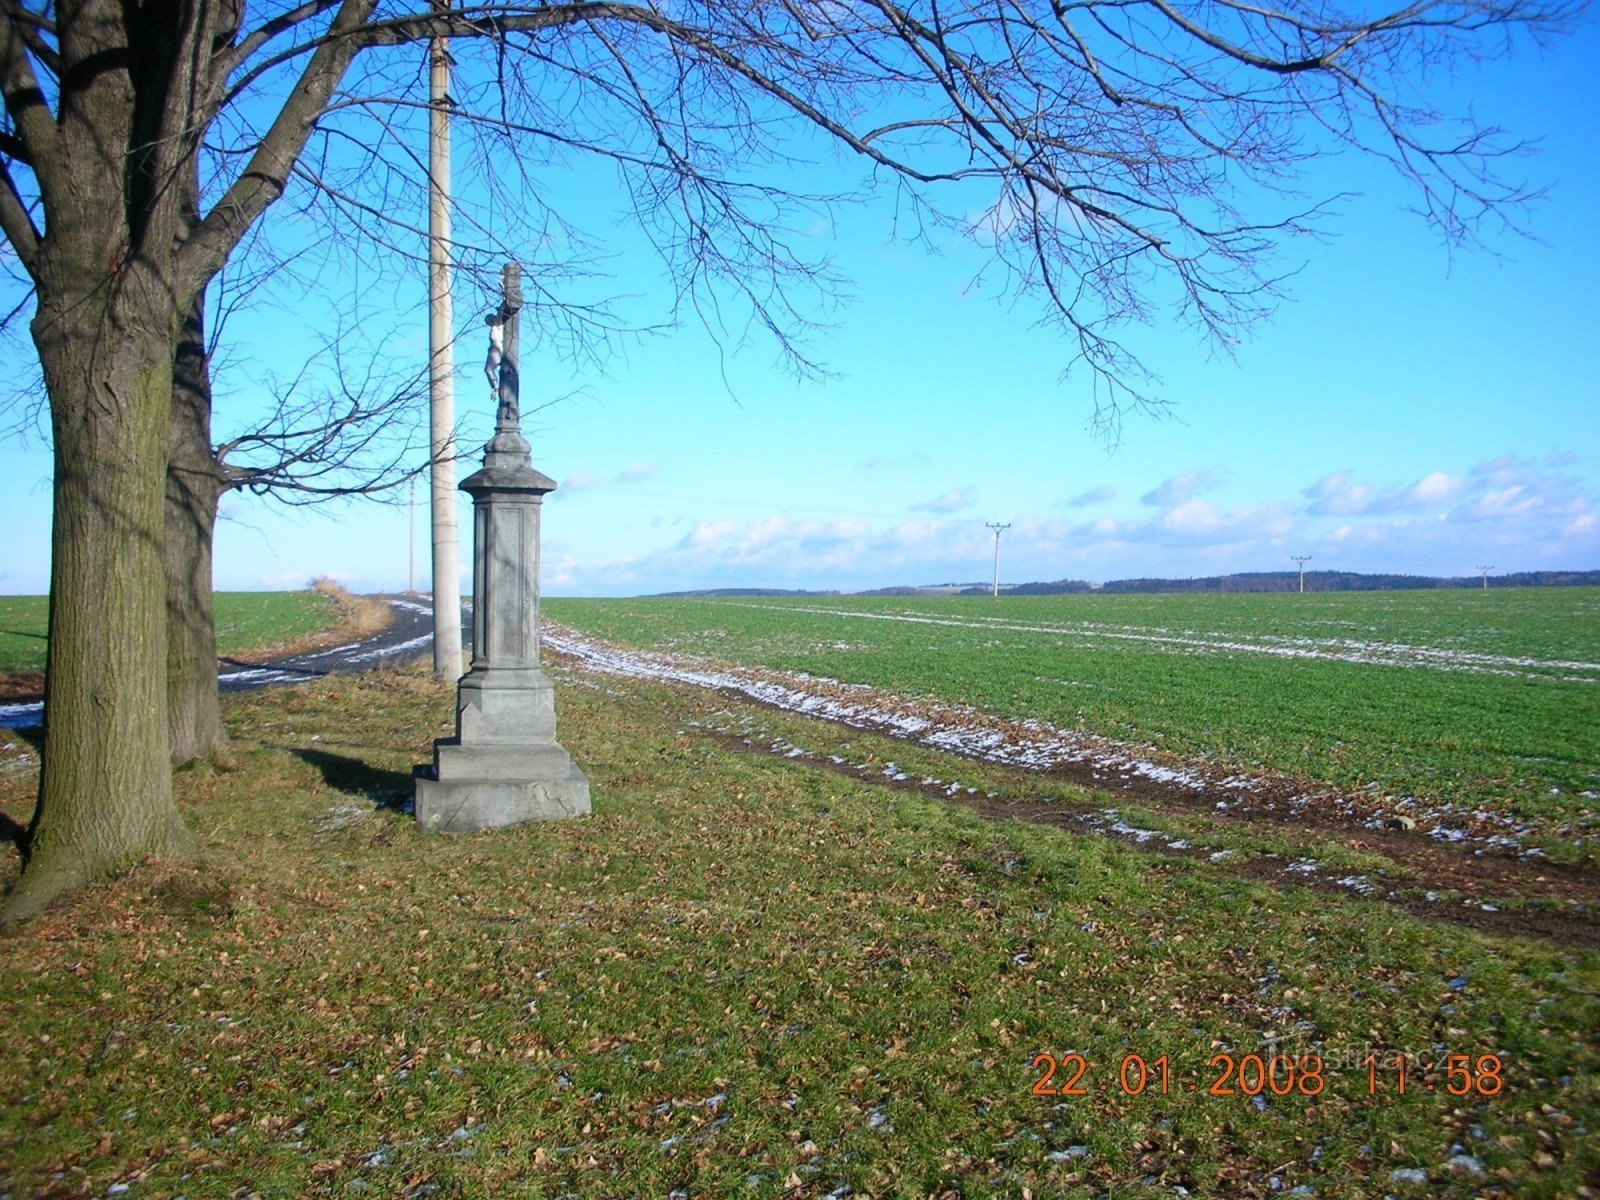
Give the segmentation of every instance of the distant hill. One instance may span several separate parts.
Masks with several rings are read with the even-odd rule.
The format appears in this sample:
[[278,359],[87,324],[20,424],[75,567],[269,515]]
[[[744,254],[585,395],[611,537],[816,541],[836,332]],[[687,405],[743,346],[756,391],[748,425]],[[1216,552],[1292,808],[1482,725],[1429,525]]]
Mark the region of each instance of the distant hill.
[[850,594],[862,596],[924,596],[970,594],[976,590],[987,590],[985,586],[974,584],[937,584],[935,585],[900,585],[867,590]]
[[[1005,595],[1241,593],[1293,592],[1299,585],[1296,571],[1236,573],[1231,575],[1175,579],[1139,578],[1112,580],[1098,586],[1083,580],[1068,579],[1000,586]],[[940,584],[895,586],[859,591],[752,588],[720,588],[659,593],[651,598],[818,597],[846,595],[890,597],[990,594],[991,584]],[[1305,573],[1306,591],[1325,592],[1481,588],[1481,576],[1443,577],[1327,571]],[[1573,586],[1600,586],[1600,571],[1532,571],[1489,576],[1490,588]]]
[[[1003,593],[1014,595],[1074,594],[1097,591],[1103,594],[1172,593],[1239,593],[1290,592],[1298,589],[1298,574],[1292,571],[1239,573],[1230,575],[1181,579],[1145,578],[1111,580],[1096,588],[1080,580],[1030,583],[1000,588]],[[1305,575],[1306,590],[1320,592],[1475,588],[1483,586],[1480,576],[1441,577],[1309,570]],[[1533,571],[1489,576],[1490,588],[1568,586],[1600,586],[1600,571]],[[971,589],[975,594],[988,589]]]
[[841,594],[835,590],[823,591],[796,589],[747,588],[718,588],[680,591],[652,594],[644,598],[710,598],[733,597],[821,596],[835,596]]
[[[1052,582],[1037,582],[1001,587],[1002,592],[1013,595],[1051,595],[1088,593],[1100,590],[1090,583],[1082,580],[1061,580]],[[991,590],[988,586],[970,589],[964,594],[989,594]]]

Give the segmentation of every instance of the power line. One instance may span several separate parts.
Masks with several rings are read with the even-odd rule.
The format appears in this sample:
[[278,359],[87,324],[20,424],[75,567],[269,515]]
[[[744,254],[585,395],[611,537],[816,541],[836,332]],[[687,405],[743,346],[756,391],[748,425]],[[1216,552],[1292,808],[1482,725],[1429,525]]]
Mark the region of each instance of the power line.
[[1484,590],[1489,590],[1488,573],[1494,569],[1494,566],[1479,566],[1474,568],[1479,570],[1482,576],[1482,585]]

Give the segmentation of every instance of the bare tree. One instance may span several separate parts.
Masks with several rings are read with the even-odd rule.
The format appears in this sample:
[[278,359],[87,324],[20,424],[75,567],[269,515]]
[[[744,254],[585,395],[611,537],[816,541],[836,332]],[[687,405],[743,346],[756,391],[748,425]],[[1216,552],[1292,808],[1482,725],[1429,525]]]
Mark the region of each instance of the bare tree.
[[[275,408],[245,431],[212,443],[212,344],[206,339],[203,293],[182,325],[175,354],[166,495],[165,557],[169,750],[174,766],[213,753],[227,741],[218,706],[218,667],[213,586],[213,548],[220,501],[231,490],[267,494],[290,506],[389,492],[427,468],[425,438],[418,461],[417,421],[426,383],[416,372],[381,367],[381,359],[336,333],[319,353],[300,366],[300,373],[277,390]],[[316,371],[320,359],[330,360],[326,376]]]
[[[1522,196],[1495,173],[1508,144],[1495,131],[1447,120],[1408,96],[1426,71],[1500,47],[1514,29],[1553,29],[1569,10],[1547,0],[1420,0],[1374,17],[1322,0],[1134,0],[917,0],[680,0],[468,5],[443,13],[422,0],[292,0],[258,13],[233,0],[11,2],[0,17],[0,226],[37,292],[31,328],[49,396],[56,465],[46,743],[40,797],[26,840],[27,865],[2,915],[27,916],[65,887],[191,843],[170,796],[161,605],[165,483],[176,337],[194,300],[280,197],[400,237],[404,226],[364,200],[366,182],[403,169],[417,154],[392,135],[398,115],[425,102],[416,44],[436,34],[485,48],[482,92],[456,98],[522,155],[527,211],[558,223],[571,214],[541,211],[539,170],[597,154],[615,166],[639,226],[654,240],[683,304],[719,323],[729,302],[787,347],[802,317],[789,288],[826,278],[787,234],[786,218],[808,201],[785,169],[798,129],[845,149],[902,192],[916,221],[948,228],[989,246],[1010,290],[1034,297],[1098,380],[1105,412],[1154,400],[1114,327],[1169,305],[1212,337],[1228,340],[1260,316],[1276,290],[1272,249],[1316,211],[1255,216],[1247,191],[1283,187],[1299,161],[1332,140],[1382,154],[1419,189],[1421,208],[1450,238],[1465,238]],[[184,202],[197,156],[210,163],[197,213]],[[571,298],[533,291],[534,310],[564,311]]]
[[[213,441],[213,368],[223,320],[271,285],[290,292],[307,285],[303,277],[267,247],[261,250],[242,282],[229,281],[228,296],[208,320],[205,291],[196,299],[180,330],[175,352],[167,473],[165,533],[168,712],[172,763],[182,764],[220,749],[228,741],[220,718],[213,578],[214,542],[221,501],[229,491],[248,491],[293,507],[355,497],[383,499],[428,467],[425,441],[417,437],[423,386],[418,375],[340,327],[300,364],[295,378],[266,385],[275,402],[265,414],[254,405],[243,430]],[[43,407],[36,379],[17,388],[9,434],[22,435],[40,422]]]

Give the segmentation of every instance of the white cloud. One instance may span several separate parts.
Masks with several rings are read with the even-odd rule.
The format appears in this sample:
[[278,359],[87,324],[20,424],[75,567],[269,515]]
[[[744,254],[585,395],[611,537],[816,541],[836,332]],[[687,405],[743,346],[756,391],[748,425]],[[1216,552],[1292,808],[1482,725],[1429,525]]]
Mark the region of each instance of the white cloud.
[[778,515],[745,522],[722,518],[699,521],[674,544],[646,553],[574,570],[560,586],[580,590],[618,590],[664,591],[735,586],[830,588],[866,587],[910,578],[917,582],[952,571],[959,577],[977,578],[985,558],[987,531],[943,520],[912,519],[881,529],[855,518],[803,519]]
[[1513,485],[1508,487],[1487,489],[1457,510],[1456,515],[1461,518],[1473,520],[1495,520],[1525,516],[1542,505],[1542,498],[1520,485]]
[[1436,511],[1459,496],[1467,486],[1465,480],[1440,471],[1434,471],[1405,487],[1387,489],[1374,500],[1370,510],[1380,514]]
[[1183,505],[1198,493],[1215,490],[1227,480],[1228,472],[1218,466],[1184,472],[1169,478],[1141,497],[1142,504],[1166,508]]
[[[1551,469],[1546,463],[1502,459],[1464,471],[1426,470],[1409,483],[1388,485],[1360,481],[1349,471],[1333,472],[1288,498],[1230,508],[1196,493],[1219,482],[1218,469],[1175,475],[1146,496],[1151,506],[1132,518],[1017,516],[1001,547],[1004,580],[1196,575],[1287,568],[1290,553],[1313,553],[1320,568],[1461,576],[1479,562],[1496,562],[1502,570],[1600,567],[1600,493],[1574,470]],[[849,590],[895,584],[986,581],[994,542],[980,523],[941,518],[935,504],[970,500],[970,489],[957,489],[923,506],[930,515],[889,525],[853,518],[803,519],[782,514],[752,521],[728,519],[664,522],[660,538],[676,523],[676,539],[655,549],[592,564],[552,555],[546,581],[566,591],[630,592],[742,586]]]
[[1354,515],[1367,511],[1374,491],[1370,486],[1354,482],[1352,472],[1346,470],[1325,475],[1303,491],[1303,496],[1312,501],[1307,510],[1313,514],[1341,516]]
[[1106,502],[1114,498],[1116,493],[1115,488],[1110,485],[1101,485],[1083,492],[1065,502],[1067,507],[1085,507]]
[[[1303,509],[1320,546],[1341,568],[1451,575],[1468,574],[1477,561],[1496,561],[1502,569],[1593,568],[1600,559],[1600,523],[1594,519],[1598,498],[1593,487],[1565,469],[1577,466],[1577,460],[1554,454],[1536,462],[1506,456],[1482,462],[1460,475],[1435,469],[1408,485],[1382,488],[1354,482],[1347,471],[1322,478],[1302,493],[1313,502]],[[1315,518],[1332,515],[1351,518],[1318,530]]]
[[1201,499],[1190,499],[1165,512],[1159,520],[1160,527],[1170,532],[1193,538],[1205,538],[1215,536],[1229,525],[1228,519],[1214,504]]
[[655,476],[656,468],[653,464],[641,461],[635,461],[611,478],[603,478],[587,471],[575,471],[560,483],[552,499],[563,499],[581,491],[602,487],[641,482]]
[[1469,472],[1463,502],[1448,513],[1451,521],[1536,523],[1561,516],[1578,517],[1593,510],[1597,499],[1591,484],[1587,490],[1561,468],[1575,463],[1551,467],[1548,458],[1541,465],[1506,455],[1477,465]]
[[1325,475],[1305,490],[1303,494],[1309,498],[1321,500],[1336,494],[1349,482],[1353,473],[1347,470]]
[[1341,471],[1323,477],[1304,490],[1303,495],[1312,501],[1305,510],[1313,515],[1328,516],[1379,515],[1440,509],[1461,495],[1467,485],[1465,480],[1442,471],[1433,471],[1409,485],[1389,487],[1380,491],[1376,486],[1354,480],[1351,471]]
[[1403,494],[1419,506],[1426,506],[1449,502],[1461,493],[1465,485],[1465,481],[1441,471],[1433,471],[1406,490]]
[[952,489],[933,499],[910,505],[911,510],[919,512],[950,513],[970,508],[974,502],[974,488],[970,485],[962,488]]

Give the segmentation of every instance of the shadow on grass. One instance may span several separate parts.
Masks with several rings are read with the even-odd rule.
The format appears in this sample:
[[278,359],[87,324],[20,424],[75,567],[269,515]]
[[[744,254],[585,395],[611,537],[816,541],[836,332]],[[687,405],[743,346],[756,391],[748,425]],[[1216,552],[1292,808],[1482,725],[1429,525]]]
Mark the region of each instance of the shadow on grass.
[[42,724],[23,727],[6,727],[8,731],[27,743],[38,753],[42,756],[44,748],[45,730]]
[[412,775],[373,766],[359,759],[323,750],[300,747],[281,747],[317,769],[328,786],[342,792],[361,795],[371,799],[377,809],[399,813],[411,812],[413,803],[414,780]]

